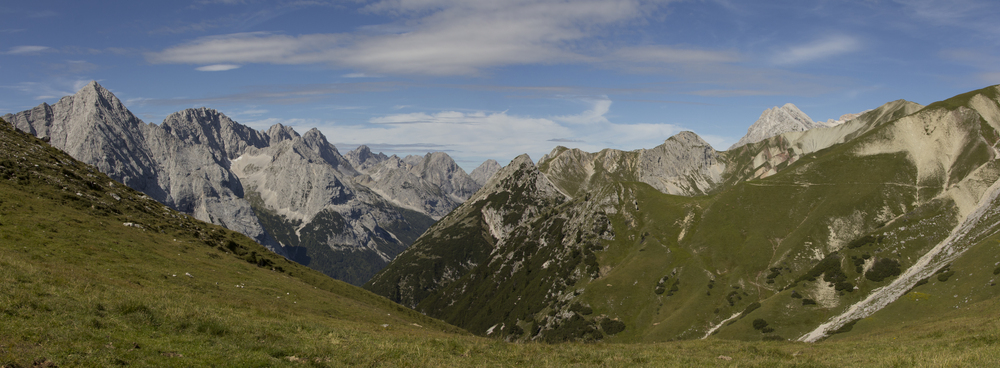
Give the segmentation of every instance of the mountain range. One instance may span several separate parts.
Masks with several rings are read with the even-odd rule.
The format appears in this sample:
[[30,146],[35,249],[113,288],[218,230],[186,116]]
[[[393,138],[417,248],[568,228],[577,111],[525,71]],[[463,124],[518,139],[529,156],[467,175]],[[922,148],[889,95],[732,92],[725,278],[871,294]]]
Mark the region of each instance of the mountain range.
[[[462,170],[446,153],[403,157],[372,154],[365,145],[343,156],[316,128],[302,135],[280,123],[260,132],[236,122],[214,109],[188,109],[170,115],[159,125],[146,123],[137,118],[112,93],[93,81],[72,96],[66,96],[53,105],[43,104],[29,110],[3,117],[17,129],[36,136],[127,185],[176,210],[247,235],[274,252],[342,280],[361,285],[410,244],[433,223],[475,192],[482,185]],[[497,170],[497,162],[486,162],[477,172],[480,182]]]
[[[374,153],[365,145],[343,155],[315,128],[302,135],[280,124],[259,132],[210,109],[189,109],[169,115],[160,125],[143,123],[107,90],[93,82],[72,96],[3,118],[15,128],[38,137],[168,207],[245,234],[276,253],[477,334],[510,340],[635,342],[709,338],[817,341],[870,333],[901,323],[921,323],[949,311],[996,300],[1000,258],[990,247],[1000,242],[998,142],[1000,138],[1000,87],[984,88],[925,106],[900,100],[834,121],[814,122],[791,104],[765,111],[738,145],[719,152],[691,131],[677,134],[656,147],[632,151],[607,149],[594,153],[559,146],[535,162],[523,154],[504,167],[489,160],[468,175],[444,153],[402,157]],[[226,252],[226,244],[199,232],[194,235]],[[254,254],[239,254],[253,262],[275,265]],[[166,230],[161,226],[128,222],[127,226]],[[104,204],[93,211],[115,211]]]
[[[197,367],[246,366],[288,367],[401,366],[463,367],[474,366],[538,366],[542,367],[671,366],[728,367],[735,365],[835,367],[852,366],[990,366],[1000,358],[996,345],[1000,324],[995,316],[1000,301],[997,297],[980,301],[966,299],[934,310],[893,310],[900,317],[873,330],[859,331],[879,320],[867,318],[850,332],[842,332],[817,343],[709,339],[626,344],[582,343],[506,343],[495,338],[477,336],[276,255],[244,235],[179,213],[42,141],[0,121],[0,253],[0,367],[113,366]],[[987,288],[975,277],[966,277],[966,266],[957,262],[934,278],[959,287]],[[928,283],[908,295],[914,301],[935,300],[935,292]],[[600,324],[604,332],[625,328],[623,335],[635,327],[611,321]],[[758,317],[751,323],[766,332],[770,326]],[[509,326],[500,325],[491,336],[504,335]],[[591,316],[583,304],[573,310]],[[989,252],[969,256],[989,257]],[[683,284],[677,296],[689,288]]]
[[808,125],[813,122],[791,105],[766,111],[741,142],[727,151],[717,151],[691,132],[680,133],[654,148],[632,151],[607,149],[594,153],[558,147],[535,163],[527,156],[518,157],[489,180],[482,189],[434,225],[364,286],[369,290],[474,333],[514,341],[596,341],[634,342],[708,338],[816,341],[877,331],[899,324],[916,323],[996,297],[1000,258],[994,247],[1000,240],[1000,153],[1000,87],[993,86],[924,106],[903,100],[893,101],[836,124]]

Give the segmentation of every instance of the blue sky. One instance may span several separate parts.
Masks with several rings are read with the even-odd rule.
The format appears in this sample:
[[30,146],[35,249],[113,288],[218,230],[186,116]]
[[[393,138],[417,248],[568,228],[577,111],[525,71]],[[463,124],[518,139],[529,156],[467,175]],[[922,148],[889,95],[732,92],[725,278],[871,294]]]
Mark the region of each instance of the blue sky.
[[693,130],[721,151],[739,139],[764,109],[792,102],[815,120],[833,119],[901,98],[925,104],[1000,82],[1000,5],[993,1],[726,1],[404,0],[346,1],[299,0],[279,1],[229,0],[164,1],[31,1],[0,3],[0,114],[20,111],[71,94],[93,79],[116,94],[142,120],[158,124],[173,111],[204,106],[217,109],[239,122],[261,130],[280,122],[301,132],[317,127],[343,152],[365,143],[377,151],[402,155],[444,150],[468,171],[490,157],[504,164],[522,152],[536,160],[559,144],[586,150],[652,148],[680,130]]

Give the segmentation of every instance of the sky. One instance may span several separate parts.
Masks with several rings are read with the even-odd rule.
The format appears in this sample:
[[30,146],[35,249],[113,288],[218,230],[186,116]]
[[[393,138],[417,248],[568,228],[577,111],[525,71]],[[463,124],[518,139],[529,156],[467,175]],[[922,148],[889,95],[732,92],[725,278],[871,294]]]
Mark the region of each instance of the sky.
[[720,151],[736,142],[765,109],[792,102],[814,120],[824,121],[900,99],[927,104],[1000,82],[1000,4],[992,0],[839,1],[453,0],[325,0],[63,1],[0,1],[0,114],[19,112],[73,93],[94,79],[115,94],[140,120],[157,124],[173,112],[196,107],[214,108],[238,122],[262,130],[280,122],[302,133],[316,127],[343,153],[364,144],[378,152],[401,155],[446,151],[468,172],[488,158],[504,164],[523,152],[536,160],[559,145],[594,152],[607,148],[630,150],[655,147],[677,132],[692,130]]

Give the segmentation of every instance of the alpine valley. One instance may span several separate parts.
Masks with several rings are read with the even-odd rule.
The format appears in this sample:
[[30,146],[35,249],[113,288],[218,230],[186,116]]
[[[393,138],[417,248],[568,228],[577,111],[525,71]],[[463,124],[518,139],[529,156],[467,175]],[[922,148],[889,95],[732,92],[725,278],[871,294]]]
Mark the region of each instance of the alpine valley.
[[491,178],[479,191],[433,226],[365,285],[366,289],[477,334],[513,340],[642,342],[712,338],[747,340],[797,340],[807,342],[877,333],[894,326],[917,325],[997,300],[1000,266],[1000,167],[997,144],[1000,139],[1000,87],[993,86],[925,106],[900,100],[836,121],[816,124],[792,104],[766,111],[739,144],[724,152],[717,151],[692,132],[679,133],[655,148],[627,152],[609,149],[594,153],[558,147],[534,163],[526,155],[517,158]]

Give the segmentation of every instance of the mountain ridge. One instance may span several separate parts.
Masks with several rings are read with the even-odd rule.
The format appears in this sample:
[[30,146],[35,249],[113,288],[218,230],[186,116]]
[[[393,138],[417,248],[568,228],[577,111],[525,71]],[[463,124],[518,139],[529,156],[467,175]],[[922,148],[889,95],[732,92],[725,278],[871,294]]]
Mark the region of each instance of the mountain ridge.
[[[716,336],[729,339],[817,339],[847,333],[853,327],[870,329],[905,317],[888,317],[901,310],[910,319],[927,318],[911,305],[916,298],[933,310],[962,307],[951,302],[951,294],[964,295],[969,302],[996,299],[993,277],[1000,256],[988,252],[989,243],[1000,238],[1000,214],[996,188],[999,176],[1000,87],[989,87],[924,107],[898,99],[836,126],[787,132],[724,152],[703,151],[698,144],[688,145],[689,152],[714,153],[722,174],[700,193],[672,194],[638,179],[635,160],[646,151],[603,150],[597,154],[557,147],[534,168],[521,164],[521,171],[498,173],[485,188],[442,220],[364,287],[481,335],[499,336],[507,340],[658,341]],[[517,177],[548,178],[563,199],[546,204],[524,199],[533,191],[511,184]],[[961,283],[947,281],[948,268],[970,271]],[[479,250],[479,256],[455,253],[457,243]],[[713,165],[681,165],[702,170]],[[910,290],[920,296],[900,298]],[[868,296],[878,303],[865,304]]]

